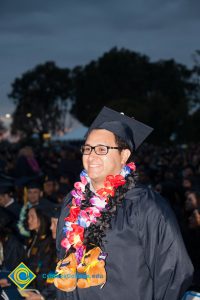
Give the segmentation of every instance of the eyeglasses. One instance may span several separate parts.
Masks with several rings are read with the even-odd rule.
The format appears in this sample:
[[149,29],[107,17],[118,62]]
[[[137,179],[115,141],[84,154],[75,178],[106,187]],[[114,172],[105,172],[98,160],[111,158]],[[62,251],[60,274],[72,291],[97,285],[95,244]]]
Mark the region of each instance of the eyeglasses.
[[81,148],[81,152],[83,155],[87,155],[91,154],[92,150],[94,150],[97,155],[105,155],[107,154],[109,149],[122,149],[118,147],[113,147],[102,145],[93,146],[93,147],[89,145],[83,145]]

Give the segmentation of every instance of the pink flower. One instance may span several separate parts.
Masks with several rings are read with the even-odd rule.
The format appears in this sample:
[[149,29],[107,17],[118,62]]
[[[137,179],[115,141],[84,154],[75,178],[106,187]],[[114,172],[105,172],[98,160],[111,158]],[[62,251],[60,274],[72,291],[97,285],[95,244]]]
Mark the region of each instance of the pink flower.
[[91,222],[93,223],[96,222],[96,218],[101,216],[101,214],[98,208],[96,207],[89,207],[84,210],[88,213],[90,221]]
[[89,207],[84,210],[87,212],[93,214],[98,217],[101,216],[101,213],[100,213],[98,208],[94,207]]
[[85,176],[80,176],[82,184],[85,185],[87,184],[87,180]]
[[76,182],[74,185],[75,189],[80,190],[83,192],[85,191],[85,185],[81,182]]
[[79,223],[81,224],[85,223],[85,225],[87,228],[90,224],[91,223],[90,218],[88,214],[85,210],[81,210],[80,215],[79,213],[80,218],[79,219]]
[[66,250],[70,250],[69,249],[71,246],[71,244],[70,244],[68,239],[66,238],[64,238],[61,242],[61,246],[65,248]]

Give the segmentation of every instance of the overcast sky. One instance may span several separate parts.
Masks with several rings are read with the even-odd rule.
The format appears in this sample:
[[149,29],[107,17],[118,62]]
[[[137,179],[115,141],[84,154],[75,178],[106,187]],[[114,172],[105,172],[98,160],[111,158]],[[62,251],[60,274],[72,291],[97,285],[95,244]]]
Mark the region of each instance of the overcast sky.
[[12,111],[11,101],[6,96],[10,91],[10,86],[16,77],[20,77],[22,73],[34,67],[38,64],[51,60],[55,61],[58,66],[67,67],[73,67],[77,65],[84,65],[101,56],[104,52],[109,51],[112,47],[125,48],[148,55],[152,61],[172,58],[190,67],[192,66],[192,55],[200,46],[200,0],[92,0],[11,0],[0,0],[0,64],[1,68],[0,77],[0,115]]

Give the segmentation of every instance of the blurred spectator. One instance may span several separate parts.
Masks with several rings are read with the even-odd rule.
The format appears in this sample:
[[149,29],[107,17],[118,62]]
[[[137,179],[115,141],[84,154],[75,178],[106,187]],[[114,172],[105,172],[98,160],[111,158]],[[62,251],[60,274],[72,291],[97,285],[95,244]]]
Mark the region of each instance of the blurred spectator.
[[[54,300],[56,299],[56,288],[54,284],[53,283],[53,277],[49,276],[45,276],[46,281],[45,285],[40,294],[41,295],[38,295],[33,292],[29,292],[27,293],[28,295],[27,299],[29,300],[33,299],[34,300],[39,300],[43,299]],[[58,220],[60,214],[61,206],[55,204],[49,212],[49,214],[51,218],[51,226],[50,228],[52,233],[52,237],[55,242],[56,236],[56,232]],[[54,272],[56,265],[56,260],[51,262],[51,270],[53,271],[52,276],[54,273]],[[52,273],[50,271],[49,275]]]
[[31,237],[28,241],[26,254],[27,258],[26,262],[28,266],[37,276],[33,283],[31,285],[42,293],[43,289],[46,288],[46,281],[43,274],[48,274],[51,270],[52,264],[56,259],[56,252],[50,232],[50,221],[43,211],[41,210],[39,206],[35,206],[30,208],[28,212],[28,227],[31,232]]
[[200,193],[198,191],[192,190],[190,192],[189,190],[186,194],[185,208],[187,212],[192,212],[197,209],[200,208]]
[[56,196],[56,192],[58,188],[58,184],[56,180],[56,177],[50,174],[51,175],[46,175],[44,179],[43,188],[43,195],[45,199],[47,199],[52,202],[55,203],[57,202]]
[[2,175],[0,178],[0,218],[3,218],[4,211],[7,215],[11,216],[10,217],[13,221],[13,226],[15,226],[17,220],[18,220],[21,207],[14,197],[14,183],[13,179]]
[[[15,144],[5,143],[0,145],[0,183],[2,174],[9,175],[14,178],[18,189],[23,191],[23,187],[28,186],[24,197],[22,197],[20,191],[16,198],[16,186],[8,193],[15,202],[5,201],[11,204],[4,208],[4,200],[0,199],[0,227],[6,219],[9,219],[12,225],[17,223],[17,218],[20,212],[18,201],[24,198],[23,209],[21,210],[19,223],[23,224],[24,228],[29,232],[26,222],[28,209],[32,206],[43,204],[42,210],[43,214],[48,206],[49,210],[55,203],[62,203],[64,198],[73,187],[73,183],[79,178],[79,174],[82,168],[82,163],[80,157],[80,142],[65,144],[53,143],[45,146],[41,145],[37,142],[30,147],[23,147],[19,144]],[[186,245],[196,270],[194,274],[198,274],[197,267],[200,264],[199,259],[200,247],[199,242],[200,238],[199,233],[199,197],[198,190],[200,186],[200,143],[186,145],[168,145],[160,146],[145,144],[141,147],[135,158],[135,160],[141,183],[153,187],[167,199],[173,208],[179,222]],[[47,182],[46,186],[41,181],[43,174],[55,176],[59,181]],[[39,179],[39,185],[31,188],[31,184],[35,181],[37,182],[38,175],[42,175]],[[195,275],[195,282],[200,285],[199,277]]]
[[18,156],[16,163],[15,173],[17,178],[28,177],[38,176],[39,175],[41,171],[37,160],[31,147],[27,146],[26,146],[19,151]]
[[47,205],[51,206],[51,205],[47,199],[43,198],[43,193],[40,181],[37,180],[31,181],[28,180],[26,185],[24,189],[24,193],[23,197],[24,203],[20,211],[19,220],[17,225],[19,232],[20,233],[22,237],[29,237],[30,233],[27,226],[27,215],[28,209],[32,207],[33,206],[40,205],[41,210],[45,210]]
[[23,245],[18,238],[15,231],[13,230],[12,221],[13,221],[8,215],[7,218],[1,219],[0,226],[0,269],[2,270],[11,271],[16,268],[17,265],[23,261],[25,250],[23,247]]
[[184,237],[186,246],[191,259],[194,266],[194,276],[193,283],[194,287],[193,288],[198,291],[199,290],[200,292],[200,254],[199,256],[200,250],[200,195],[199,191],[192,190],[186,193],[185,209],[186,215],[185,213],[187,229],[186,233]]

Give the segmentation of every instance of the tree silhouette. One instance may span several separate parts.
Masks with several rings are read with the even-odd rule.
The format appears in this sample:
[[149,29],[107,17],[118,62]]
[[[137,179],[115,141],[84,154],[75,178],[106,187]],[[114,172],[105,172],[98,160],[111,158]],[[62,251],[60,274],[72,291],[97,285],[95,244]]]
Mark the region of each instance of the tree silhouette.
[[194,54],[193,55],[194,66],[193,69],[193,80],[195,83],[196,87],[195,91],[194,96],[192,99],[191,105],[191,109],[197,110],[196,109],[200,108],[200,50],[196,50]]
[[12,131],[16,133],[18,131],[23,133],[27,136],[35,132],[39,133],[50,132],[54,133],[57,130],[63,125],[63,116],[66,112],[71,85],[71,80],[69,76],[69,69],[65,68],[63,69],[56,66],[54,62],[47,62],[37,66],[34,69],[23,74],[21,78],[17,78],[12,85],[12,92],[8,95],[16,105],[16,109],[13,116]]
[[77,67],[72,71],[73,85],[74,83],[73,94],[74,104],[72,112],[78,119],[86,125],[89,125],[96,116],[101,108],[105,105],[134,117],[139,120],[145,122],[155,128],[154,134],[152,135],[153,141],[168,141],[174,132],[179,140],[178,135],[188,115],[188,107],[195,89],[195,84],[191,82],[193,72],[183,65],[177,63],[173,60],[164,60],[152,63],[148,57],[129,50],[113,48],[102,56],[97,61],[93,61],[84,67]]
[[[199,103],[200,88],[199,79],[200,74],[199,51],[196,52],[196,63],[194,68],[190,71],[187,67],[172,60],[162,60],[155,62],[151,62],[147,56],[125,49],[121,49],[113,48],[98,59],[84,66],[77,66],[72,70],[59,68],[52,62],[48,62],[42,65],[38,65],[32,70],[23,74],[21,78],[17,78],[12,85],[12,91],[9,96],[13,100],[16,105],[12,127],[13,132],[19,131],[23,132],[27,135],[37,132],[41,133],[46,132],[54,132],[63,126],[63,116],[65,116],[69,97],[74,102],[71,111],[74,116],[85,125],[89,126],[104,105],[122,112],[143,122],[151,126],[155,129],[152,135],[151,140],[155,142],[169,142],[171,136],[175,136],[178,142],[190,140],[190,136],[188,126],[195,126],[190,113],[192,108]],[[195,120],[199,115],[198,113],[193,116]]]

